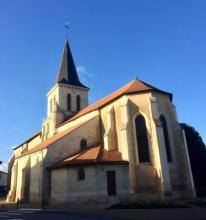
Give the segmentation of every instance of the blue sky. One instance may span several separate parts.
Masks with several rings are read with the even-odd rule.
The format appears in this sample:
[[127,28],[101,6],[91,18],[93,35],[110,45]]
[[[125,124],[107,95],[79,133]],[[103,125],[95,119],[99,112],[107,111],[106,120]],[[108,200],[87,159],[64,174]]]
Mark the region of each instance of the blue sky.
[[174,93],[174,103],[177,107],[180,122],[185,122],[195,127],[206,141],[206,119],[205,115],[206,109],[206,91],[205,87],[206,79],[206,1],[196,0],[108,0],[101,1],[95,0],[20,0],[16,1],[6,0],[0,0],[0,113],[1,117],[0,132],[0,160],[7,162],[12,153],[11,149],[22,142],[26,138],[41,129],[41,124],[46,115],[46,94],[54,84],[65,39],[65,30],[63,25],[66,20],[70,22],[69,39],[74,58],[82,81],[90,87],[90,103],[102,97],[124,85],[138,76],[138,78],[164,90]]

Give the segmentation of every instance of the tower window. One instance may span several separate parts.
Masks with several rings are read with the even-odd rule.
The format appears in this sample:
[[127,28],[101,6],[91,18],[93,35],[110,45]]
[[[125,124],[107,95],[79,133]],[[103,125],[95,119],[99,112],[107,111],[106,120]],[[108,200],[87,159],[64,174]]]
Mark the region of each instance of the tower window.
[[79,168],[78,173],[78,179],[79,181],[84,180],[85,180],[85,170],[83,168]]
[[80,141],[80,149],[83,150],[87,148],[87,141],[83,139],[83,140]]
[[149,148],[147,134],[147,130],[145,120],[143,116],[142,115],[138,115],[135,120],[136,134],[138,149],[139,158],[139,162],[150,162]]
[[77,111],[77,112],[80,111],[81,107],[81,102],[80,95],[77,95],[76,99]]
[[70,111],[71,111],[71,94],[67,94],[67,110]]
[[172,159],[170,145],[168,131],[167,127],[167,123],[165,118],[162,114],[159,118],[161,122],[163,130],[164,138],[165,142],[165,146],[166,150],[167,160],[168,162],[172,162]]

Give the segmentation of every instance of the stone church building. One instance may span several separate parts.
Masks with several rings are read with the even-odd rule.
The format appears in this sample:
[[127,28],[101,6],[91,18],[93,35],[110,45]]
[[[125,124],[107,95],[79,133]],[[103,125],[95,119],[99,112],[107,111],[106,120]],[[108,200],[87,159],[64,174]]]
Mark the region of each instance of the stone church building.
[[42,126],[41,130],[18,146],[13,149],[13,155],[10,161],[10,190],[7,197],[7,201],[38,202],[44,202],[48,204],[113,203],[128,201],[147,200],[171,200],[191,198],[195,198],[195,192],[184,132],[178,122],[175,106],[172,102],[172,94],[159,89],[140,80],[133,80],[121,88],[98,101],[88,106],[88,96],[89,88],[80,82],[72,56],[68,41],[66,41],[55,85],[47,94],[47,117]]

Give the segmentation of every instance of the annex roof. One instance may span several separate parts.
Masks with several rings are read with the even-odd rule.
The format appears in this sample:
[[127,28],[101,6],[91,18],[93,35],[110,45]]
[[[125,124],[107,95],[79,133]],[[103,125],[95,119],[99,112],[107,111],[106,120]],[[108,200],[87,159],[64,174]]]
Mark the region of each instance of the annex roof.
[[30,154],[40,151],[46,148],[50,145],[57,141],[66,135],[69,134],[79,128],[84,124],[88,122],[90,120],[91,120],[90,118],[89,120],[81,123],[78,123],[78,124],[71,127],[61,132],[60,132],[49,138],[43,142],[39,144],[30,150],[19,156],[16,158],[19,158],[27,155]]
[[122,159],[122,155],[119,151],[115,150],[109,151],[105,150],[100,144],[94,147],[88,147],[88,148],[84,150],[74,154],[65,159],[51,167],[52,168],[58,168],[66,166],[79,165],[84,164],[88,164],[99,163],[97,164],[106,163],[127,163],[129,162]]

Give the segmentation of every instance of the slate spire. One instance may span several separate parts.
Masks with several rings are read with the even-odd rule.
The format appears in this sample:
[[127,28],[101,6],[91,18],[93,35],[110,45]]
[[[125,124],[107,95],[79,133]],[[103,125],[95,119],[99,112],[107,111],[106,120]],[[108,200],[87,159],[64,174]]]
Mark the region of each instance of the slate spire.
[[69,45],[68,40],[66,40],[65,44],[61,61],[59,71],[57,77],[57,83],[61,83],[70,85],[82,87],[87,88],[87,87],[80,82],[75,65],[73,59],[71,51]]

